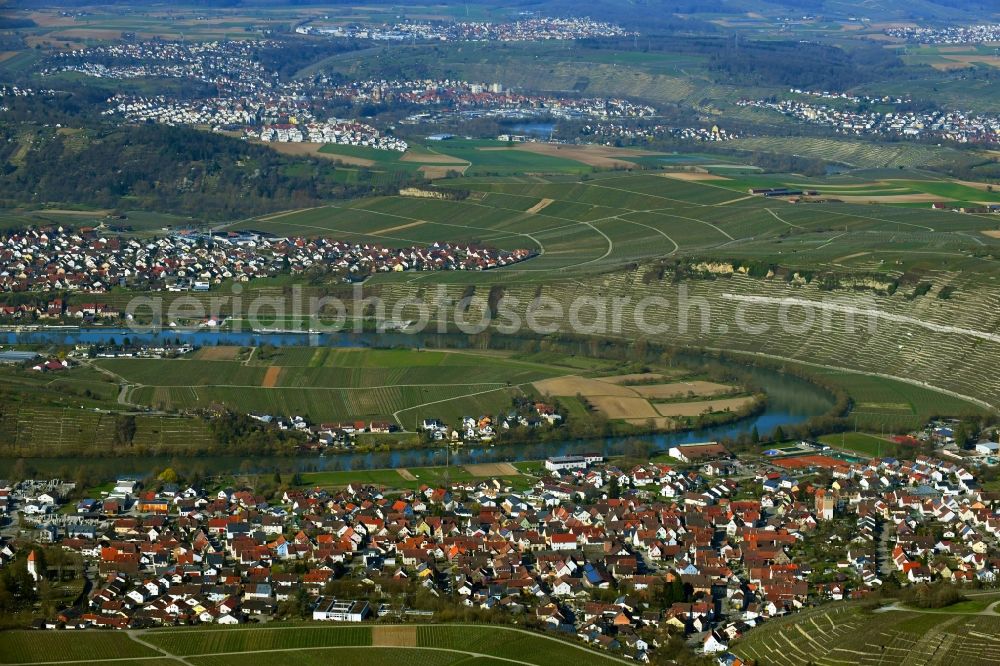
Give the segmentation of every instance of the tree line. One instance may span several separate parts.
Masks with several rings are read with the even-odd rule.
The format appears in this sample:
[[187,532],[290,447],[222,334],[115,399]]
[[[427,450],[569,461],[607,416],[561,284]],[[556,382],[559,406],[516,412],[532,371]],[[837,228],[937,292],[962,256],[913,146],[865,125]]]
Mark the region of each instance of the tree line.
[[357,182],[350,183],[337,175],[338,167],[326,160],[288,157],[267,148],[213,133],[177,127],[147,125],[85,130],[81,133],[58,132],[41,127],[30,140],[23,139],[24,127],[7,125],[0,133],[8,141],[0,143],[0,160],[5,164],[0,177],[0,207],[61,202],[109,208],[167,211],[213,220],[244,218],[278,210],[314,206],[328,200],[395,193],[399,186],[418,183],[416,176],[400,175],[400,182],[375,181],[378,174],[359,174]]

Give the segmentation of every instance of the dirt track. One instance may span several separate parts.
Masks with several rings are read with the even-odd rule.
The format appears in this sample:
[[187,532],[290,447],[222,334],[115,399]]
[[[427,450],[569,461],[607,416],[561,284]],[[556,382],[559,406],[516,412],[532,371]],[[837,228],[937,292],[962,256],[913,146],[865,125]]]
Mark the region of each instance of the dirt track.
[[555,200],[544,198],[537,203],[533,206],[524,212],[531,214],[535,214],[552,204]]
[[385,234],[403,230],[423,225],[428,222],[420,220],[414,222],[381,229],[371,232],[374,235]]
[[293,209],[279,212],[258,218],[261,221],[270,221],[294,214],[316,209],[316,207],[309,207],[311,208]]
[[664,177],[677,180],[686,181],[726,181],[731,179],[716,174],[696,172],[674,172],[662,174]]
[[378,647],[417,647],[417,626],[379,626],[377,625],[372,627],[372,645]]
[[945,197],[925,193],[913,194],[891,195],[844,195],[831,193],[823,195],[830,198],[835,198],[845,203],[854,203],[863,204],[871,202],[874,203],[931,203],[952,200]]
[[270,366],[267,370],[261,384],[262,387],[267,388],[272,388],[277,386],[283,368],[280,366]]

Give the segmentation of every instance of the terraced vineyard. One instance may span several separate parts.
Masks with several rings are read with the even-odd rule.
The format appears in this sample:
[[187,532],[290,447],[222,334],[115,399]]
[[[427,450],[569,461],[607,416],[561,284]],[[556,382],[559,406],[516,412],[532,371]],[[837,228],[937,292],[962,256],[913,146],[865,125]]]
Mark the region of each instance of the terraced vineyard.
[[[926,187],[911,179],[861,189],[859,203],[793,205],[782,200],[748,196],[747,187],[759,186],[769,178],[689,173],[632,174],[604,173],[583,181],[550,178],[461,181],[460,186],[474,191],[463,201],[386,197],[302,211],[277,218],[248,221],[243,226],[285,234],[328,234],[355,240],[387,244],[428,244],[440,241],[484,243],[510,249],[523,248],[538,251],[538,256],[527,262],[487,273],[451,272],[415,277],[411,274],[378,276],[378,281],[453,281],[485,283],[515,279],[532,281],[563,274],[590,274],[619,268],[639,259],[709,253],[733,257],[778,258],[811,268],[854,254],[854,247],[869,252],[875,247],[881,259],[912,261],[937,253],[944,266],[959,260],[960,252],[994,245],[998,240],[976,232],[996,229],[996,218],[931,210],[929,204],[914,208],[907,198],[937,196],[950,186],[944,181],[927,181]],[[875,192],[906,195],[895,205],[868,205]],[[883,149],[900,152],[918,150],[909,159],[915,164],[926,164],[930,157],[919,152],[920,145]],[[990,198],[988,193],[951,185],[952,193],[965,198]],[[830,151],[837,146],[817,145],[818,152]],[[442,180],[443,187],[460,185]],[[808,185],[822,187],[819,180]],[[893,177],[906,178],[906,171]]]
[[1000,617],[908,612],[865,613],[855,606],[840,605],[834,608],[824,607],[799,613],[764,624],[730,646],[734,653],[745,659],[752,659],[762,666],[776,665],[791,666],[814,664],[821,666],[841,666],[845,664],[858,664],[869,666],[910,663],[926,666],[974,666],[997,663],[1000,658],[1000,645],[995,638],[1000,626]]
[[[0,417],[0,441],[6,457],[74,455],[86,450],[107,449],[108,443],[114,441],[115,414],[67,408],[25,405],[9,405]],[[162,450],[173,452],[206,450],[212,442],[207,424],[198,419],[163,417],[138,415],[136,419],[135,445],[144,445],[150,453]]]
[[963,160],[962,154],[954,149],[908,144],[881,145],[869,142],[821,138],[797,137],[753,137],[735,140],[732,145],[738,148],[795,154],[834,161],[862,168],[872,168],[919,167],[924,165],[953,163],[956,159]]
[[[917,421],[933,414],[963,414],[980,408],[1000,391],[1000,379],[980,370],[987,366],[1000,344],[992,332],[1000,326],[1000,294],[959,290],[951,299],[938,299],[932,294],[913,300],[904,293],[883,296],[856,290],[825,291],[818,284],[796,285],[780,280],[735,275],[723,279],[689,280],[678,284],[647,274],[648,268],[610,273],[598,279],[554,281],[540,288],[524,284],[508,285],[505,293],[525,305],[540,294],[561,303],[563,312],[552,320],[563,332],[575,330],[568,314],[573,301],[599,295],[632,299],[623,308],[619,336],[630,340],[656,329],[673,342],[812,363],[811,371],[827,372],[833,381],[846,370],[874,373],[869,379],[847,371],[845,388],[856,391],[860,424],[889,432],[918,425]],[[379,291],[387,299],[415,297],[417,287],[403,282]],[[667,299],[635,318],[635,304],[654,297]],[[469,316],[479,317],[486,306],[485,298],[474,299]],[[448,296],[461,297],[461,285],[448,285]],[[956,395],[947,398],[927,388],[951,391]],[[941,275],[941,285],[958,277],[951,273]],[[682,299],[699,307],[682,306]],[[980,399],[978,404],[963,397]]]

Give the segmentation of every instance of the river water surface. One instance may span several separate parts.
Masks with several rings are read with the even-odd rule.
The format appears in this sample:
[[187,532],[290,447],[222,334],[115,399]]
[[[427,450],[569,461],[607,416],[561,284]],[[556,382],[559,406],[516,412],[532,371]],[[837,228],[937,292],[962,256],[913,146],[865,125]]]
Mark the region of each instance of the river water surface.
[[[688,432],[655,434],[634,437],[485,446],[462,446],[450,452],[450,464],[535,460],[551,456],[590,452],[617,455],[625,452],[630,441],[641,440],[647,443],[651,451],[664,451],[673,445],[736,437],[755,428],[763,435],[780,426],[796,425],[827,412],[833,404],[833,398],[821,388],[803,379],[770,369],[711,359],[713,363],[732,367],[750,375],[752,383],[766,391],[768,401],[764,412],[735,423]],[[173,465],[211,475],[247,470],[262,472],[278,470],[285,472],[415,467],[445,464],[446,452],[443,448],[425,448],[379,453],[336,453],[295,456],[239,456],[211,455],[181,458],[166,456],[107,458],[40,458],[29,460],[40,476],[54,476],[83,468],[105,477],[121,474],[146,474],[155,469]],[[55,343],[61,344],[121,342],[126,336],[134,343],[153,345],[170,343],[177,339],[184,343],[202,346],[219,344],[247,346],[266,344],[277,346],[393,346],[426,347],[430,337],[397,333],[301,334],[170,330],[157,334],[110,329],[65,329],[12,332],[0,332],[0,339],[7,344]],[[700,358],[691,354],[683,360],[696,364]],[[12,464],[12,460],[0,461],[0,478],[4,467]],[[465,338],[453,337],[450,342],[460,342]]]

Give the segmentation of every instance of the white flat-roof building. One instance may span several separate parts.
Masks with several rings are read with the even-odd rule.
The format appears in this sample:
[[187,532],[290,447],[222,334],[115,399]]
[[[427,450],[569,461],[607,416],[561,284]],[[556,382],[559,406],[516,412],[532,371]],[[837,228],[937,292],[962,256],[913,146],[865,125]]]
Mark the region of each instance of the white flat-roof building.
[[548,458],[545,463],[545,468],[550,471],[561,471],[573,469],[584,469],[589,465],[583,456],[557,456]]
[[984,441],[976,443],[975,452],[984,455],[996,455],[1000,450],[1000,444],[989,441]]
[[313,619],[319,621],[362,622],[371,612],[370,607],[367,601],[338,600],[330,597],[320,597],[314,607],[313,614]]

